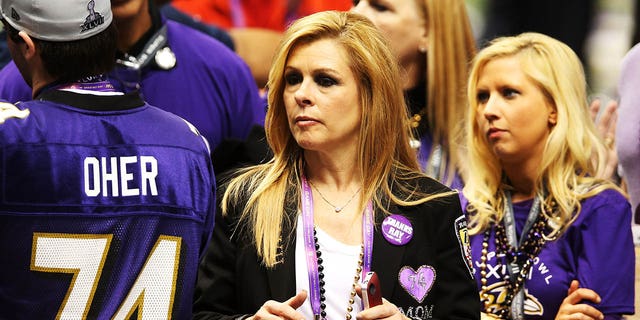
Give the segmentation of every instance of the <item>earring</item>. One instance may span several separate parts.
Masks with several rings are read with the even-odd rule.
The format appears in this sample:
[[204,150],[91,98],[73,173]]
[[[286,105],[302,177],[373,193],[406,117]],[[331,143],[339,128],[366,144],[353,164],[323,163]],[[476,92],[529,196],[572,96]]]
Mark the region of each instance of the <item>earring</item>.
[[419,52],[424,53],[426,53],[427,49],[425,48],[427,47],[419,46]]

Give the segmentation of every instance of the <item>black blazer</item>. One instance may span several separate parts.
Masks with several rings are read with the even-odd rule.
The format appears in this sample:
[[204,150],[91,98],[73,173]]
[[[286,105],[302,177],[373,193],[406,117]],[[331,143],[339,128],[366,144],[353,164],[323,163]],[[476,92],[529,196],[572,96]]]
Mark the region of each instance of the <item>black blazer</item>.
[[[403,246],[396,246],[386,241],[381,232],[380,225],[385,217],[382,212],[376,212],[376,226],[373,249],[372,270],[377,271],[383,296],[398,307],[408,317],[414,319],[480,319],[480,301],[475,281],[472,277],[471,262],[465,256],[466,251],[461,241],[465,230],[460,230],[460,223],[466,226],[457,193],[452,195],[412,207],[389,207],[391,214],[401,214],[410,220],[414,229],[413,237],[409,243]],[[272,269],[267,269],[262,265],[254,247],[246,237],[233,233],[235,220],[240,212],[231,212],[227,218],[217,217],[213,235],[205,256],[200,266],[194,304],[194,319],[235,319],[254,314],[268,300],[284,301],[295,295],[295,246],[296,236],[294,223],[285,224],[282,231],[283,251],[282,262]],[[409,267],[416,271],[422,266],[431,266],[435,271],[435,282],[422,302],[410,295],[400,282],[399,273],[402,267]],[[425,178],[418,181],[422,190],[429,192],[441,192],[450,190],[432,179]],[[295,221],[298,210],[294,206],[286,210],[290,221]]]

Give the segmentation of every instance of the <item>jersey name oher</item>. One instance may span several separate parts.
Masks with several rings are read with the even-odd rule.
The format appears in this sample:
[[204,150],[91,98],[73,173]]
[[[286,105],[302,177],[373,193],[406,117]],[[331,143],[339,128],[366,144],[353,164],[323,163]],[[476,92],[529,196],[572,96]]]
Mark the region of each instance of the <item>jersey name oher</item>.
[[122,156],[118,157],[86,157],[83,162],[84,172],[84,191],[87,196],[92,197],[98,197],[101,193],[103,197],[108,197],[149,195],[154,196],[158,196],[158,190],[156,180],[158,173],[158,163],[156,158],[152,156]]

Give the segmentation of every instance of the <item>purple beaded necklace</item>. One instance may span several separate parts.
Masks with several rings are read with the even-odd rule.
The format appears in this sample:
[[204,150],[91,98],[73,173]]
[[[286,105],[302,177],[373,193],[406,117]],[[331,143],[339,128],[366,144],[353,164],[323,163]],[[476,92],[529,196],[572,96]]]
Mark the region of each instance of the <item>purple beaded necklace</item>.
[[[309,280],[310,297],[309,297],[312,309],[314,315],[314,319],[326,319],[325,305],[323,272],[322,260],[313,220],[313,197],[311,188],[306,178],[303,174],[301,178],[302,186],[302,208],[303,230],[305,249]],[[363,278],[366,273],[371,269],[371,265],[373,246],[373,209],[371,201],[369,201],[364,211],[362,220],[363,244],[356,276],[352,289],[352,293],[355,293],[355,287],[359,279]],[[349,301],[350,303],[347,312],[349,319],[355,294],[352,294]]]

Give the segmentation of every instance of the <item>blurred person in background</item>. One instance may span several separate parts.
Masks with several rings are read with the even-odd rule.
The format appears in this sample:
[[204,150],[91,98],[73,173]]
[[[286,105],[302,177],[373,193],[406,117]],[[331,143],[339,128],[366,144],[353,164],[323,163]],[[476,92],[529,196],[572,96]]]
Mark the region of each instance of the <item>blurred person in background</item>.
[[[265,104],[245,62],[226,46],[212,37],[177,22],[168,20],[162,16],[153,0],[112,0],[111,5],[118,32],[118,52],[116,58],[117,67],[108,74],[109,80],[118,90],[125,92],[140,92],[144,100],[167,111],[174,113],[191,122],[207,138],[212,150],[225,139],[233,138],[242,139],[247,137],[253,125],[264,123]],[[0,73],[0,97],[12,102],[31,100],[31,92],[12,61]]]
[[577,54],[582,62],[586,63],[585,44],[593,23],[597,0],[565,0],[561,1],[547,0],[521,0],[517,1],[507,0],[488,0],[485,9],[486,14],[485,25],[480,41],[481,44],[499,36],[511,36],[526,32],[536,32],[548,35],[565,43]]
[[351,10],[366,16],[378,27],[388,40],[401,66],[401,79],[411,117],[407,120],[414,129],[415,137],[412,144],[418,153],[421,167],[428,175],[455,189],[461,190],[466,172],[464,150],[464,123],[466,112],[466,97],[464,89],[467,79],[468,66],[475,53],[475,42],[466,9],[465,2],[460,0],[356,0]]
[[256,0],[174,0],[170,3],[176,8],[192,16],[203,23],[221,28],[227,31],[232,37],[236,51],[247,63],[251,69],[257,85],[262,89],[266,84],[269,70],[276,47],[279,42],[286,27],[297,19],[316,12],[331,10],[347,11],[351,6],[352,0],[274,0],[270,1]]
[[626,55],[622,63],[621,73],[618,83],[618,93],[620,98],[619,115],[615,136],[615,145],[617,150],[620,163],[621,175],[628,191],[635,218],[635,223],[640,225],[640,110],[640,90],[637,89],[640,82],[640,44],[636,44]]

